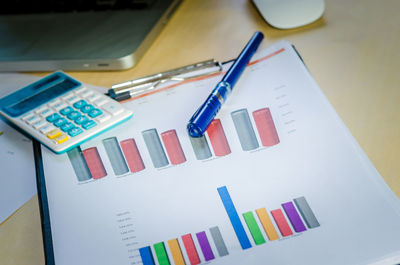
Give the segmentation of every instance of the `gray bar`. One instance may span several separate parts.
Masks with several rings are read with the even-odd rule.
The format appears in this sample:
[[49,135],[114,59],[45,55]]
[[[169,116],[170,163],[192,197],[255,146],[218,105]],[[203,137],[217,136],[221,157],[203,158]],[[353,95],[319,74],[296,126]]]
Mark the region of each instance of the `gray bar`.
[[190,141],[192,145],[197,160],[203,160],[211,157],[212,155],[209,146],[205,137],[206,136],[198,137],[194,138],[189,136]]
[[247,109],[241,109],[230,113],[233,120],[235,127],[237,133],[243,150],[246,151],[253,150],[259,147],[259,145],[252,125],[249,116]]
[[300,197],[295,199],[294,200],[294,201],[301,215],[306,223],[308,227],[308,228],[312,228],[319,227],[320,225],[314,214],[306,200],[305,197]]
[[67,152],[67,154],[74,170],[77,177],[78,181],[86,181],[92,179],[92,176],[87,165],[86,161],[83,156],[80,146],[74,148]]
[[143,131],[142,134],[146,145],[153,163],[154,167],[157,168],[163,167],[168,165],[169,163],[162,145],[158,134],[156,129],[148,129],[150,130]]
[[111,138],[104,139],[103,142],[106,152],[112,166],[115,175],[120,175],[130,172],[126,163],[120,147],[118,141],[116,137],[109,137]]
[[213,239],[218,252],[220,257],[228,255],[229,253],[223,239],[219,229],[218,226],[216,226],[209,229]]

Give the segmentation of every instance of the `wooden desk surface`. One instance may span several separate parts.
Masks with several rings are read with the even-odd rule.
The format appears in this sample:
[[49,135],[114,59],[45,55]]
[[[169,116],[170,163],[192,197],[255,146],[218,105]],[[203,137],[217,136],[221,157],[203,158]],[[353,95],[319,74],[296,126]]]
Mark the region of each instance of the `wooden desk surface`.
[[[400,1],[394,0],[379,1],[369,0],[326,0],[326,10],[323,18],[308,26],[291,30],[277,30],[265,23],[250,0],[187,0],[181,5],[176,13],[136,67],[126,71],[104,72],[68,72],[74,77],[86,83],[108,87],[113,84],[133,78],[211,58],[223,61],[236,57],[255,30],[260,30],[266,35],[261,48],[280,40],[285,39],[295,44],[312,74],[329,100],[375,166],[395,193],[400,197],[400,73],[400,17],[397,12],[400,8]],[[36,195],[0,227],[0,263],[4,265],[13,264],[44,264],[39,212]]]

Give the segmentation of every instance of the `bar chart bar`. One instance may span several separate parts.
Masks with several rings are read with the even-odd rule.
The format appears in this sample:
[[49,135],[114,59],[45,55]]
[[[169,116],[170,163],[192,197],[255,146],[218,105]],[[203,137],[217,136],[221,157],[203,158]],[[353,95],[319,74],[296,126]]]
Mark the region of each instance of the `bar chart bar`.
[[185,248],[191,265],[195,265],[200,264],[200,260],[195,246],[192,238],[191,234],[187,234],[182,236],[182,240]]
[[145,169],[145,166],[134,139],[127,139],[120,142],[121,147],[126,160],[128,164],[129,168],[132,173],[135,173]]
[[208,135],[215,154],[217,156],[224,156],[230,154],[231,152],[226,136],[221,123],[220,119],[214,119],[210,124],[207,130]]
[[253,214],[250,210],[249,212],[243,213],[243,216],[251,234],[253,238],[256,245],[258,245],[262,244],[266,242],[264,238]]
[[242,149],[245,151],[253,150],[259,147],[259,145],[252,125],[251,122],[247,109],[241,109],[235,111],[231,113],[231,115]]
[[265,208],[261,208],[256,210],[256,213],[266,233],[269,240],[271,241],[279,239],[279,236],[268,214]]
[[156,129],[150,129],[142,132],[143,137],[149,153],[153,164],[155,168],[158,168],[166,166],[169,164],[168,160],[165,153],[158,134]]
[[166,251],[165,246],[163,242],[161,242],[153,245],[157,258],[159,265],[170,265],[170,263],[167,252]]
[[195,234],[198,240],[199,244],[205,258],[205,261],[213,260],[215,257],[213,253],[210,245],[206,234],[205,231],[203,231]]
[[227,186],[222,186],[217,189],[224,206],[230,220],[233,227],[242,249],[246,249],[251,248],[251,244],[247,235],[245,231],[242,223],[237,212],[232,200],[226,187]]
[[91,179],[92,177],[87,164],[84,157],[83,156],[80,146],[74,148],[67,152],[70,161],[79,182],[80,181],[86,181]]
[[260,109],[253,112],[253,117],[256,124],[257,129],[263,146],[267,146],[266,147],[275,145],[279,143],[280,142],[273,119],[272,118],[271,113],[269,108],[262,108],[264,109]]
[[203,160],[211,157],[212,155],[207,140],[205,136],[199,137],[191,137],[189,136],[190,141],[192,145],[197,160]]
[[301,219],[293,203],[291,202],[286,202],[288,203],[283,203],[282,206],[291,223],[293,228],[294,228],[295,232],[301,232],[306,231],[306,228]]
[[97,149],[96,147],[92,147],[87,149],[82,152],[88,166],[90,172],[94,180],[95,179],[99,179],[104,177],[108,174],[107,173],[104,166]]
[[218,226],[216,226],[209,229],[215,245],[217,249],[218,253],[220,257],[228,255],[229,253],[227,249],[226,245],[223,239],[220,231]]
[[279,209],[271,211],[271,213],[281,233],[284,237],[292,235],[293,233],[283,213],[281,209]]
[[168,241],[168,243],[172,256],[175,265],[186,265],[178,240],[179,239],[172,239]]
[[139,251],[142,261],[143,265],[155,265],[154,259],[152,254],[151,249],[148,245],[147,247],[140,248]]
[[300,197],[295,199],[294,200],[294,201],[300,213],[308,228],[312,228],[319,227],[320,225],[314,214],[305,198],[306,197]]
[[171,164],[176,165],[186,162],[186,158],[183,151],[180,143],[175,130],[170,130],[165,132],[161,133],[161,136],[165,147],[169,158],[171,163]]
[[105,150],[109,159],[115,175],[120,175],[130,172],[126,163],[120,147],[118,141],[116,137],[112,137],[103,140],[103,144],[105,148]]

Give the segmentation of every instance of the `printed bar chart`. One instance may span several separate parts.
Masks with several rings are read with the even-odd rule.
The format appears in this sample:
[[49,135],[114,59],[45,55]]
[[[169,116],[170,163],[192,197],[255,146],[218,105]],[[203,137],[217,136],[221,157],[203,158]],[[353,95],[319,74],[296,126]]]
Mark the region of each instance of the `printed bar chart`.
[[212,154],[209,147],[207,140],[205,136],[195,138],[193,137],[188,136],[190,140],[192,146],[197,160],[203,160],[212,157]]
[[116,175],[120,175],[130,172],[126,163],[117,139],[116,137],[112,137],[103,140],[103,144],[112,167],[115,174]]
[[293,233],[281,209],[279,209],[271,211],[271,213],[283,237],[286,237],[292,235]]
[[213,260],[215,257],[213,253],[209,242],[207,236],[205,232],[204,231],[202,232],[196,233],[196,236],[198,240],[200,247],[203,253],[204,257],[206,261]]
[[191,234],[187,234],[182,236],[182,240],[191,265],[195,265],[200,263],[200,260],[194,243],[192,238]]
[[175,265],[185,265],[185,261],[183,255],[182,256],[182,251],[179,244],[178,239],[172,239],[168,241],[168,243]]
[[107,174],[103,163],[101,159],[98,151],[96,147],[92,147],[82,151],[83,155],[83,156],[88,166],[90,172],[93,179],[99,179],[105,177]]
[[186,158],[183,151],[177,135],[175,130],[170,130],[165,132],[161,133],[161,136],[168,155],[168,156],[170,160],[171,164],[176,165],[186,162]]
[[155,168],[158,168],[166,166],[169,164],[168,160],[156,129],[150,129],[142,132],[142,135],[146,145],[151,158],[153,164]]
[[271,113],[269,108],[262,108],[264,109],[260,109],[253,112],[253,117],[256,124],[257,129],[263,146],[267,146],[266,147],[275,145],[279,143],[280,142],[276,129],[274,122],[272,118]]
[[231,113],[231,115],[242,149],[245,151],[253,150],[259,147],[259,145],[252,125],[251,122],[247,109],[241,109],[235,111]]
[[67,152],[70,161],[79,182],[80,181],[86,181],[92,179],[92,177],[85,159],[83,156],[81,148],[79,146],[75,148],[74,148]]
[[220,119],[214,119],[210,124],[207,130],[208,135],[215,154],[217,156],[224,156],[230,154],[231,152],[226,136],[221,123]]
[[134,139],[127,139],[120,142],[121,147],[124,155],[128,164],[129,168],[132,173],[135,173],[145,169],[145,166]]

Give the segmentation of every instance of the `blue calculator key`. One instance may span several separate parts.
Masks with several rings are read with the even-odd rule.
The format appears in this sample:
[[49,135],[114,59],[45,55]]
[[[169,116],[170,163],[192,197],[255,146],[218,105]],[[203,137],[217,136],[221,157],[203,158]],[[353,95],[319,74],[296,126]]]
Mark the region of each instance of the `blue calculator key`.
[[97,125],[97,123],[95,121],[91,120],[88,121],[82,124],[82,127],[87,130]]
[[95,109],[91,110],[88,114],[91,118],[94,118],[102,114],[103,112],[99,109]]
[[78,109],[79,109],[88,104],[87,103],[85,100],[80,100],[73,104],[74,107]]
[[68,122],[67,121],[65,118],[60,118],[56,120],[52,123],[57,127],[59,127]]
[[80,109],[81,112],[86,113],[87,113],[94,109],[94,106],[93,106],[89,104],[87,105],[86,105],[81,108]]
[[74,111],[72,112],[67,115],[68,119],[73,120],[74,120],[81,116],[81,112],[80,114],[78,111]]
[[68,122],[64,124],[59,128],[63,131],[66,132],[72,129],[73,128],[75,128],[75,125],[73,124],[74,123]]
[[76,124],[80,125],[88,121],[89,120],[88,117],[85,116],[81,116],[79,117],[74,120]]
[[75,110],[71,107],[69,106],[67,107],[66,107],[60,110],[60,113],[63,115],[67,115],[73,111]]
[[52,123],[53,122],[58,119],[62,117],[57,113],[54,113],[46,117],[46,119],[47,121]]
[[76,136],[83,132],[83,131],[80,127],[76,127],[74,128],[73,128],[68,131],[68,134],[72,137]]

